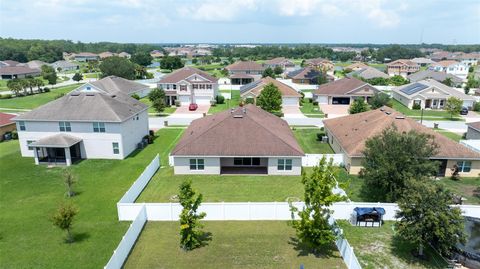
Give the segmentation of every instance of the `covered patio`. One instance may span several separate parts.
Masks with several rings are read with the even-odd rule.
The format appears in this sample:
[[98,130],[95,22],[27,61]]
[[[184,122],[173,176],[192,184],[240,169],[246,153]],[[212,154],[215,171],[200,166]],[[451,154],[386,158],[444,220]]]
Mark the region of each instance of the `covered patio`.
[[221,166],[221,170],[220,173],[223,174],[268,174],[268,158],[250,157],[236,157],[232,158],[221,158],[220,162]]
[[252,76],[247,74],[234,74],[230,76],[231,84],[234,85],[245,85],[250,83],[254,81],[256,79]]
[[29,147],[33,148],[35,161],[36,165],[42,164],[53,165],[64,165],[69,166],[73,163],[81,159],[82,159],[80,145],[83,139],[65,134],[57,134],[42,138],[35,142],[30,143]]

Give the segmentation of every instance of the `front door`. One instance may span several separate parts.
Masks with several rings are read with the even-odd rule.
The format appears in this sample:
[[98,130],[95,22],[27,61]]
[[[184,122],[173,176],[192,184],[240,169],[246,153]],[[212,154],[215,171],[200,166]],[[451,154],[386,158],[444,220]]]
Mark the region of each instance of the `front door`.
[[430,108],[431,106],[431,101],[432,100],[428,99],[426,100],[425,101],[425,108]]
[[444,177],[446,172],[447,166],[447,160],[433,160],[431,161],[435,161],[439,164],[437,174],[436,176],[439,177]]

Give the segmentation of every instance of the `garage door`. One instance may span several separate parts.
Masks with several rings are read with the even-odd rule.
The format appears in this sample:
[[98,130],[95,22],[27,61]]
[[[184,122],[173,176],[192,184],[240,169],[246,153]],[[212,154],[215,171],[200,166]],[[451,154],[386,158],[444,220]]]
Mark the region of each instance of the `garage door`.
[[207,96],[195,96],[194,98],[194,102],[197,104],[210,104],[211,97]]
[[321,104],[328,104],[328,96],[318,96],[317,99],[318,103]]
[[299,98],[295,97],[283,97],[282,100],[282,106],[298,106],[299,104]]
[[345,98],[347,97],[333,97],[332,100],[332,104],[337,104],[346,105],[350,104],[350,99],[349,97]]
[[181,105],[189,105],[190,103],[190,96],[186,95],[182,95],[180,96],[179,96],[178,100],[180,100]]

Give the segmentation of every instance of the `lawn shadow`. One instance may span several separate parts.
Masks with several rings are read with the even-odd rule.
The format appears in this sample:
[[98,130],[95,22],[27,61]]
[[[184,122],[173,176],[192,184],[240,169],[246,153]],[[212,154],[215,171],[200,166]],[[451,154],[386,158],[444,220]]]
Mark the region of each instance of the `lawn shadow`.
[[358,191],[359,191],[358,195],[361,199],[361,201],[366,202],[376,202],[385,200],[385,193],[375,188],[369,188],[365,182],[363,182],[363,183]]
[[81,242],[83,241],[89,238],[90,238],[90,234],[86,232],[83,232],[79,233],[73,233],[74,244],[75,243]]
[[424,253],[424,257],[421,258],[416,256],[418,251],[416,246],[409,242],[403,239],[397,235],[394,235],[391,242],[392,250],[391,254],[399,259],[410,265],[416,265],[420,264],[428,268],[446,268],[447,264],[443,259],[443,258],[436,253],[434,251],[431,247],[425,247]]
[[199,248],[202,247],[208,246],[209,242],[212,241],[212,233],[210,232],[202,232],[202,233],[200,237],[201,244]]
[[337,250],[337,249],[335,245],[333,243],[329,246],[323,248],[319,251],[315,251],[311,248],[309,247],[305,244],[301,242],[298,238],[294,237],[290,237],[288,244],[292,245],[294,250],[298,252],[297,256],[299,257],[302,256],[306,256],[313,255],[317,258],[339,258],[340,256],[333,253]]

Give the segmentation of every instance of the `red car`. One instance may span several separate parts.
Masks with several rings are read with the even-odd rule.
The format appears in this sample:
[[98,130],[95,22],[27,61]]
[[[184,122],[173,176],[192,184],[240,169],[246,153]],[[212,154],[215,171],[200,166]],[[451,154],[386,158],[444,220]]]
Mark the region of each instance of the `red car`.
[[191,103],[189,106],[189,111],[195,111],[198,107],[198,105],[194,103]]

